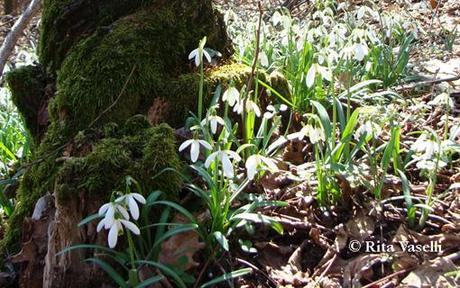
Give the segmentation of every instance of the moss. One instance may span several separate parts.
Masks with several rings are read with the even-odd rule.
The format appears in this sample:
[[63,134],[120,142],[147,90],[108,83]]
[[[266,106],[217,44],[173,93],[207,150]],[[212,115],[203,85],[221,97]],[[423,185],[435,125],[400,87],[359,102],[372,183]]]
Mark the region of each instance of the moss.
[[39,57],[40,61],[47,69],[53,73],[59,69],[67,53],[72,46],[84,37],[93,33],[99,27],[108,26],[116,20],[135,11],[153,2],[153,0],[100,0],[96,1],[90,0],[44,0],[41,24],[41,36],[39,46]]
[[[57,76],[57,94],[50,106],[51,121],[63,121],[67,127],[63,130],[73,133],[86,128],[97,118],[96,126],[109,122],[122,123],[136,113],[145,113],[148,108],[156,97],[164,97],[169,100],[170,92],[166,83],[172,82],[177,76],[190,71],[190,67],[187,54],[196,47],[198,42],[204,35],[208,35],[208,46],[221,51],[228,50],[225,29],[217,24],[220,18],[207,2],[195,0],[184,3],[180,1],[168,1],[150,8],[123,18],[113,23],[109,32],[95,32],[74,46],[69,52]],[[188,98],[190,94],[181,96]],[[109,113],[103,113],[109,108]],[[190,27],[199,27],[191,30]]]
[[[150,126],[144,116],[135,116],[127,121],[126,125],[116,128],[110,122],[112,137],[99,139],[96,137],[105,137],[105,128],[89,131],[77,135],[65,152],[49,146],[47,152],[41,150],[39,155],[48,157],[34,160],[39,162],[31,167],[25,174],[20,184],[18,195],[19,200],[14,212],[7,225],[5,236],[0,242],[0,254],[17,252],[19,248],[22,223],[24,218],[32,214],[36,201],[48,192],[55,193],[57,200],[61,204],[75,196],[88,195],[92,199],[104,199],[108,200],[112,191],[122,189],[124,184],[124,177],[130,175],[141,183],[145,193],[160,189],[171,199],[176,199],[182,185],[182,181],[178,174],[171,171],[164,172],[160,177],[154,177],[167,168],[181,170],[181,165],[177,153],[173,131],[166,123],[154,127]],[[62,154],[67,154],[65,161],[55,161]],[[132,125],[143,123],[148,125]],[[42,145],[39,149],[46,149]]]
[[46,101],[44,93],[46,82],[46,80],[43,72],[41,66],[35,66],[31,65],[29,66],[24,66],[14,70],[6,74],[6,81],[12,93],[12,99],[19,111],[25,121],[26,128],[30,133],[35,141],[36,143],[39,138],[41,130],[38,120],[39,111],[44,101]]
[[[167,168],[179,170],[181,165],[176,152],[175,139],[171,128],[165,124],[139,129],[136,135],[121,134],[115,138],[105,138],[95,144],[91,152],[84,156],[71,158],[57,172],[55,188],[57,199],[60,203],[65,203],[72,195],[84,193],[92,197],[97,196],[108,198],[113,190],[121,190],[124,186],[124,177],[129,175],[139,181],[143,187],[144,192],[155,190],[161,190],[172,199],[176,198],[182,184],[181,178],[172,172],[168,172],[160,178],[154,178],[158,173]],[[121,131],[126,132],[127,130],[125,126]]]

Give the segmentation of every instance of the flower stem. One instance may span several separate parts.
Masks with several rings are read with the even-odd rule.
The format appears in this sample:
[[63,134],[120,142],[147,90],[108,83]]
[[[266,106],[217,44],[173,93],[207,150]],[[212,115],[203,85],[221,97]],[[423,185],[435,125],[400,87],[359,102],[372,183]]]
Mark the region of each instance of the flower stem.
[[138,285],[139,283],[138,279],[137,270],[135,264],[134,245],[132,237],[130,232],[128,231],[127,230],[127,235],[129,248],[129,252],[131,261],[131,268],[129,272],[129,282],[132,287],[134,287]]

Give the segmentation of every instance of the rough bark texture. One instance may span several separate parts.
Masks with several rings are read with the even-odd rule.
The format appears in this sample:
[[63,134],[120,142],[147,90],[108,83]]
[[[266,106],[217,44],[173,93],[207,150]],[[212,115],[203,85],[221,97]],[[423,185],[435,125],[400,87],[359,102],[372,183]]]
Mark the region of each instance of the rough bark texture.
[[[42,32],[39,51],[40,64],[11,72],[7,78],[15,100],[36,143],[32,161],[21,181],[18,193],[18,204],[12,217],[9,221],[5,237],[0,243],[0,255],[18,253],[12,258],[19,270],[21,287],[109,287],[113,285],[97,267],[82,262],[83,258],[93,257],[93,251],[81,250],[59,255],[55,254],[70,246],[85,243],[105,245],[105,235],[95,233],[95,223],[77,228],[77,223],[88,215],[95,213],[102,203],[109,200],[112,191],[123,187],[125,176],[130,175],[141,183],[145,193],[158,189],[164,191],[168,198],[175,199],[182,186],[181,179],[171,171],[156,179],[151,178],[166,168],[181,169],[172,127],[178,127],[183,124],[189,110],[195,111],[199,76],[186,57],[204,35],[208,37],[207,46],[222,52],[221,65],[206,69],[205,86],[205,99],[209,101],[217,85],[227,86],[231,82],[244,84],[251,69],[243,65],[228,63],[231,47],[220,13],[215,10],[211,0],[44,0],[42,21]],[[43,208],[40,203],[44,196],[51,204]],[[42,212],[31,218],[34,207]],[[271,78],[263,73],[261,77],[270,82]],[[279,78],[273,78],[273,82],[279,83]]]

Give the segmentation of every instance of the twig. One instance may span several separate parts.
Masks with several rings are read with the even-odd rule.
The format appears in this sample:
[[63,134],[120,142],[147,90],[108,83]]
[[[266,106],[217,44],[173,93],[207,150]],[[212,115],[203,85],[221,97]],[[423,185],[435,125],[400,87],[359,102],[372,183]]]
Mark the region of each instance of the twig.
[[198,288],[199,282],[200,282],[203,275],[210,263],[214,257],[214,252],[213,255],[210,257],[208,259],[203,266],[197,278],[196,279],[195,283],[193,287],[194,288]]
[[[102,116],[104,114],[110,110],[119,100],[124,93],[131,78],[135,70],[136,65],[135,67],[134,65],[118,96],[112,104],[103,111],[88,125],[86,129],[91,128]],[[53,150],[41,157],[35,160],[24,165],[23,167],[27,168],[33,165],[41,162],[50,157],[54,154],[59,152],[60,150],[65,148],[68,144],[70,144],[73,138],[72,136],[70,140],[63,144],[57,147]]]
[[375,286],[379,283],[392,278],[401,274],[407,273],[408,272],[413,269],[405,269],[403,270],[397,271],[384,277],[366,285],[361,288],[365,288],[378,287],[380,286]]
[[130,81],[135,70],[136,66],[134,65],[121,90],[118,96],[113,103],[100,113],[88,126],[88,128],[92,127],[102,116],[113,108],[117,103],[121,97],[124,93]]
[[458,76],[455,76],[444,78],[430,80],[422,81],[405,85],[399,86],[394,88],[395,92],[400,92],[415,89],[416,87],[425,86],[442,83],[443,82],[450,82],[460,80],[460,75],[456,75]]
[[[263,14],[262,4],[261,1],[258,1],[259,17],[258,26],[256,34],[256,48],[254,57],[252,65],[251,72],[246,85],[246,90],[245,96],[246,96],[243,100],[242,119],[242,123],[245,123],[247,115],[246,114],[246,104],[251,91],[254,78],[256,72],[257,66],[260,50],[260,35],[262,22]],[[242,125],[243,132],[244,138],[246,138],[246,134],[244,131],[244,125]]]
[[240,262],[240,263],[248,266],[258,272],[266,278],[270,283],[274,285],[274,287],[278,287],[278,283],[274,280],[271,278],[270,278],[268,274],[267,274],[259,268],[253,264],[245,260],[239,258],[235,258],[236,261]]
[[41,0],[32,0],[21,16],[19,18],[12,27],[10,32],[5,39],[0,49],[0,74],[3,75],[4,67],[15,46],[18,39],[20,35],[35,14],[41,6]]
[[329,263],[325,269],[321,274],[318,279],[318,280],[315,281],[315,283],[314,287],[317,287],[318,283],[319,284],[326,274],[331,268],[333,263],[334,263],[338,256],[337,254],[333,254],[335,255],[328,261]]
[[[433,219],[431,220],[436,220],[445,224],[452,224],[454,223],[440,216],[432,214],[428,214],[428,218]],[[399,212],[403,212],[407,213],[408,209],[407,208],[403,208],[393,207],[391,208]],[[417,216],[421,216],[423,214],[419,211],[415,211],[415,213]],[[383,208],[384,208],[388,209],[390,207],[387,203],[386,206],[384,203]]]

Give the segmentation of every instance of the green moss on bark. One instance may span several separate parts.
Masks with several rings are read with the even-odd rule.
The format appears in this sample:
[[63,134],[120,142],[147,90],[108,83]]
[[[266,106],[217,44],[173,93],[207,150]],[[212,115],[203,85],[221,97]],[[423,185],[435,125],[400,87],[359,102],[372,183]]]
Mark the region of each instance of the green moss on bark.
[[[129,175],[139,181],[143,187],[144,194],[156,190],[164,191],[168,198],[175,200],[182,186],[182,181],[179,175],[171,171],[163,171],[168,168],[180,171],[181,163],[178,157],[173,131],[166,123],[154,127],[150,126],[144,116],[134,116],[121,127],[117,127],[110,123],[105,126],[112,128],[88,131],[77,135],[65,151],[60,150],[54,154],[49,154],[54,151],[49,146],[47,152],[41,151],[40,156],[49,155],[49,157],[31,167],[25,174],[21,182],[18,196],[19,200],[13,215],[7,225],[5,236],[0,242],[0,254],[19,252],[20,234],[24,217],[30,216],[37,200],[48,192],[53,193],[60,204],[64,205],[67,200],[85,195],[92,199],[109,199],[112,191],[117,190],[122,191],[124,184],[124,177]],[[110,138],[106,133],[108,129],[111,133]],[[154,177],[161,173],[161,177]]]
[[[224,27],[220,25],[220,17],[208,1],[197,1],[176,1],[164,2],[116,21],[108,31],[97,31],[74,46],[69,52],[57,76],[57,95],[50,106],[52,121],[65,121],[65,131],[72,133],[86,128],[98,118],[97,125],[109,122],[123,123],[129,117],[137,113],[145,113],[156,97],[163,97],[169,100],[171,94],[168,83],[173,82],[178,76],[191,71],[187,54],[197,46],[199,39],[206,35],[208,36],[208,46],[221,51],[228,51],[228,42]],[[193,99],[197,96],[189,93],[173,100],[178,101],[189,101],[186,97]]]
[[53,74],[59,69],[68,52],[71,47],[83,38],[92,34],[99,27],[107,27],[116,20],[126,15],[133,13],[134,11],[154,2],[153,0],[49,0],[45,0],[43,6],[43,11],[41,21],[41,34],[39,46],[39,59],[46,69]]
[[35,66],[31,65],[29,66],[24,66],[14,70],[6,74],[6,81],[12,93],[12,99],[25,122],[26,127],[35,141],[36,143],[39,138],[40,134],[40,126],[38,122],[38,114],[41,107],[46,99],[44,99],[44,92],[46,84],[46,78],[42,70],[41,66]]

